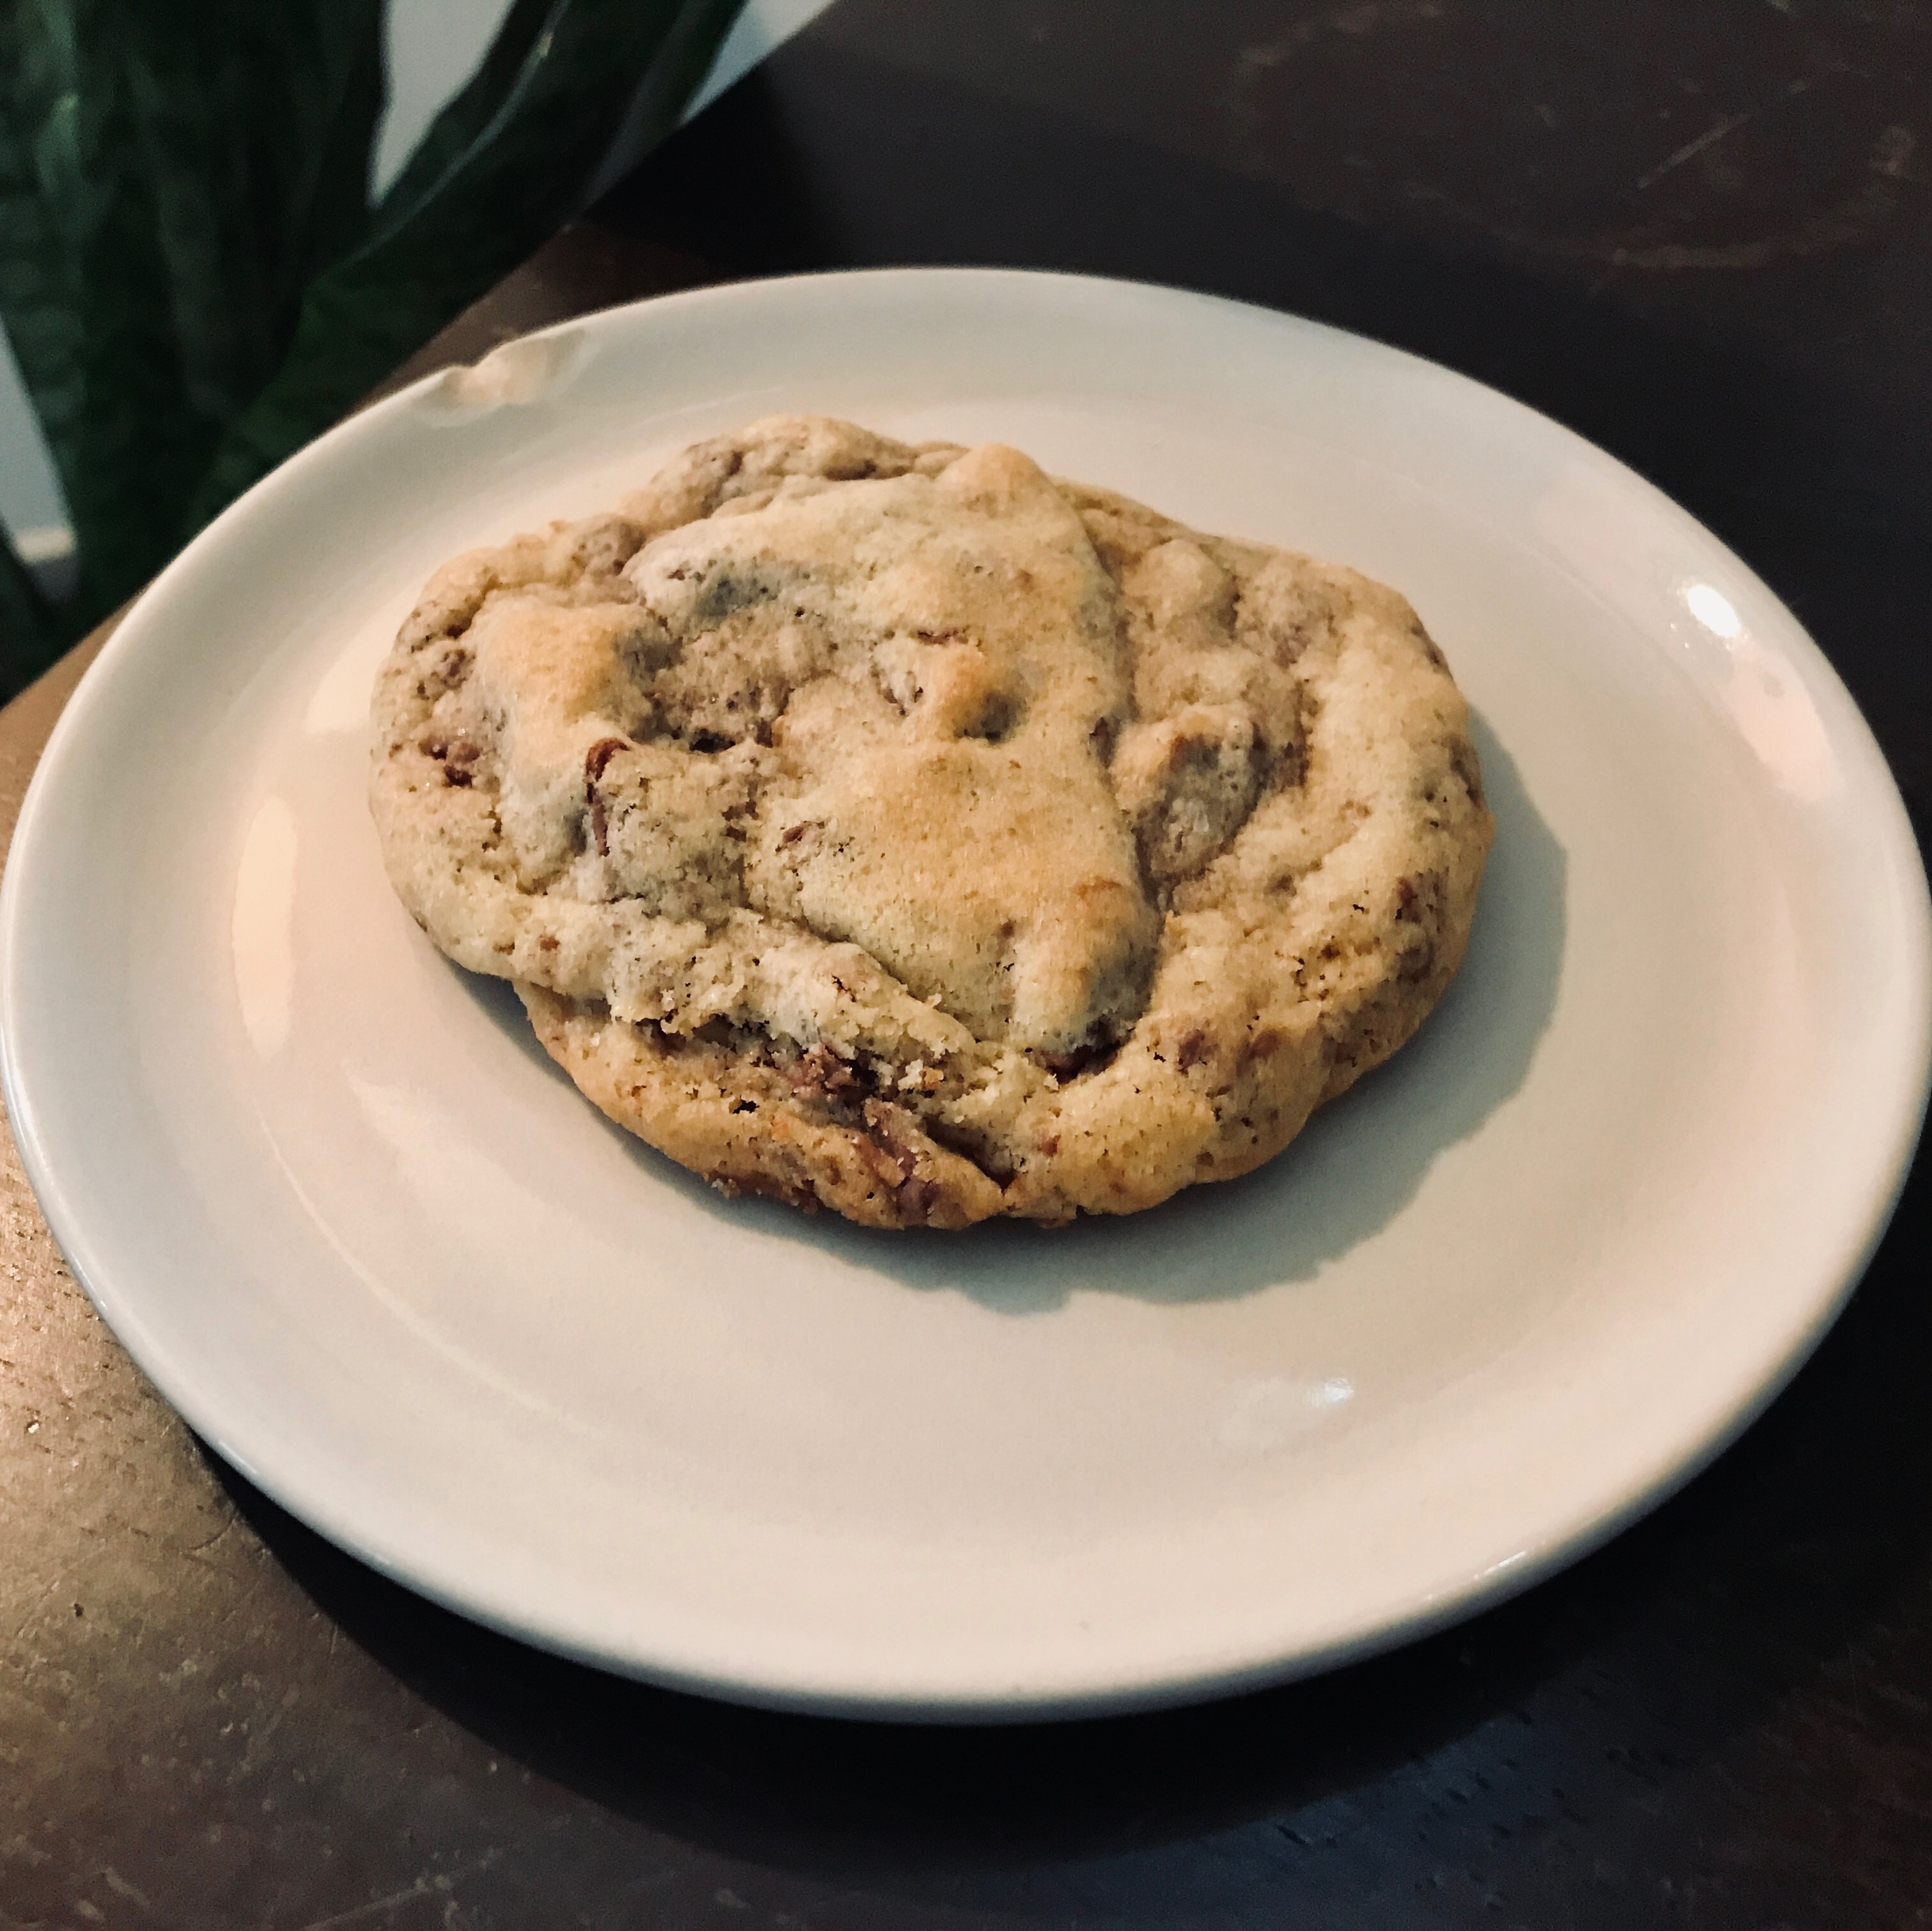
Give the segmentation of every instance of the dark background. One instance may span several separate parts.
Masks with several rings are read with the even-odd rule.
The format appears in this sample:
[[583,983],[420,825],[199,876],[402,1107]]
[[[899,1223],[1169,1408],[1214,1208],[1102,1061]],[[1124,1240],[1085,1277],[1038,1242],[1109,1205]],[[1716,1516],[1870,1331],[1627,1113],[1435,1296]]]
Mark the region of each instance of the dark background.
[[[539,1657],[419,1603],[328,1548],[206,1457],[145,1388],[63,1274],[10,1159],[0,1203],[0,1925],[336,1926],[1512,1926],[1803,1931],[1932,1924],[1932,1357],[1921,1163],[1886,1244],[1841,1324],[1766,1419],[1682,1495],[1596,1557],[1462,1630],[1317,1683],[1166,1716],[974,1734],[862,1726],[742,1712],[625,1684]],[[1924,181],[1932,122],[1932,13],[1917,5],[1728,4],[1156,4],[1156,0],[843,0],[454,328],[417,367],[584,307],[706,280],[850,264],[986,262],[1082,269],[1207,288],[1333,321],[1453,364],[1553,414],[1641,469],[1720,533],[1795,607],[1864,704],[1924,831],[1931,745],[1924,615],[1932,546],[1932,215]],[[58,694],[40,692],[0,728],[9,812]]]

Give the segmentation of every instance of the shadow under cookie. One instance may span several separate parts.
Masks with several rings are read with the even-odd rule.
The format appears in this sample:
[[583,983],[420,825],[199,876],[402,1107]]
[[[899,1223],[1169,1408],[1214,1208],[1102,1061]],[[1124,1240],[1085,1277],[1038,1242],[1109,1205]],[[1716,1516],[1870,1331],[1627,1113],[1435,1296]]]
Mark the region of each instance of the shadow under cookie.
[[[1568,936],[1568,856],[1525,787],[1516,763],[1478,712],[1471,721],[1498,830],[1469,947],[1460,973],[1430,1019],[1402,1052],[1318,1114],[1285,1152],[1252,1174],[1185,1192],[1129,1220],[1086,1217],[1062,1229],[994,1222],[957,1232],[914,1234],[874,1231],[748,1196],[729,1198],[612,1123],[604,1129],[649,1179],[722,1222],[738,1222],[916,1289],[956,1291],[1004,1315],[1048,1312],[1078,1290],[1121,1294],[1162,1304],[1228,1297],[1312,1279],[1396,1219],[1444,1150],[1468,1138],[1522,1086],[1556,1009]],[[503,981],[463,976],[480,1009],[552,1079],[572,1084],[535,1038],[514,990]]]

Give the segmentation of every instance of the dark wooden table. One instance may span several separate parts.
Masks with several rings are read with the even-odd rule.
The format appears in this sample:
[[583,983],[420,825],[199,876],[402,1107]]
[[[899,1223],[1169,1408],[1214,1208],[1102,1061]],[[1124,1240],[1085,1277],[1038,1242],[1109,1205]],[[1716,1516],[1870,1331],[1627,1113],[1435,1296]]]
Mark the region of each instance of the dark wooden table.
[[[1840,1327],[1766,1420],[1678,1500],[1570,1573],[1456,1632],[1312,1684],[1160,1717],[980,1734],[869,1727],[753,1714],[620,1683],[532,1653],[426,1606],[330,1549],[212,1460],[148,1390],[62,1268],[8,1147],[0,1195],[0,1926],[230,1927],[1210,1926],[1695,1927],[1709,1931],[1833,1931],[1932,1924],[1932,1323],[1922,1160],[1886,1243]],[[1863,703],[1923,827],[1931,753],[1932,9],[1812,0],[1620,0],[1587,7],[1443,0],[844,0],[434,344],[420,367],[581,309],[704,280],[851,263],[988,261],[1079,268],[1212,289],[1335,321],[1445,361],[1556,415],[1650,475],[1738,548],[1798,610]],[[78,664],[70,661],[0,717],[0,808],[10,817]]]

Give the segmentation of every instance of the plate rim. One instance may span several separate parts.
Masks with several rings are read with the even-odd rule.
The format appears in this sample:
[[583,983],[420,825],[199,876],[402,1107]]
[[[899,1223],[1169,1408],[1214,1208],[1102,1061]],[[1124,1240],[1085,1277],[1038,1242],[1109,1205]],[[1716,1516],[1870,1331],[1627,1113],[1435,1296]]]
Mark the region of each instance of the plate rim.
[[812,1714],[920,1722],[996,1723],[1102,1715],[1199,1701],[1306,1677],[1411,1642],[1496,1605],[1586,1555],[1677,1492],[1724,1453],[1790,1384],[1838,1318],[1870,1263],[1908,1178],[1924,1122],[1932,1063],[1932,906],[1922,854],[1895,779],[1868,721],[1830,660],[1775,592],[1720,538],[1639,472],[1547,414],[1451,367],[1375,337],[1262,305],[1168,285],[1052,271],[992,268],[842,269],[716,284],[594,310],[513,340],[542,340],[625,322],[641,312],[742,303],[798,286],[952,283],[1059,289],[1206,306],[1373,350],[1509,416],[1519,413],[1666,519],[1790,620],[1784,643],[1832,698],[1831,741],[1859,793],[1859,817],[1880,839],[1885,868],[1901,889],[1899,966],[1909,979],[1914,1024],[1888,1102],[1888,1158],[1864,1179],[1833,1248],[1839,1258],[1803,1320],[1777,1338],[1769,1369],[1723,1403],[1698,1406],[1694,1426],[1672,1432],[1689,1446],[1620,1485],[1621,1500],[1607,1509],[1586,1502],[1515,1564],[1334,1641],[1191,1675],[1160,1674],[1106,1685],[936,1698],[920,1692],[760,1679],[608,1652],[497,1612],[364,1538],[301,1470],[261,1469],[223,1428],[219,1404],[155,1335],[123,1283],[109,1279],[40,1130],[32,1081],[16,1035],[16,984],[32,950],[22,909],[52,799],[124,661],[141,652],[176,580],[265,500],[376,422],[414,406],[462,365],[436,370],[337,424],[259,481],[188,544],[142,595],[77,684],[50,734],[22,802],[0,885],[0,1081],[23,1170],[74,1278],[147,1379],[199,1438],[281,1507],[353,1557],[449,1610],[526,1644],[607,1671],[733,1702]]

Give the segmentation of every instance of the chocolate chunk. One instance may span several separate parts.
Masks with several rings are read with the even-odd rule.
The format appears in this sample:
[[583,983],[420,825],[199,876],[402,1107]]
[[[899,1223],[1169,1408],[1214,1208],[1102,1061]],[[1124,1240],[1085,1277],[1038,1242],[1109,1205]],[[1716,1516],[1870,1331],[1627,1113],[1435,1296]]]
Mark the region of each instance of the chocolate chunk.
[[595,742],[586,753],[585,763],[586,801],[589,819],[594,841],[599,855],[608,856],[608,824],[606,806],[596,787],[604,769],[614,755],[629,748],[625,739],[608,736]]
[[625,739],[616,737],[607,737],[598,740],[590,747],[586,755],[585,766],[586,784],[593,786],[599,779],[611,758],[628,747]]

